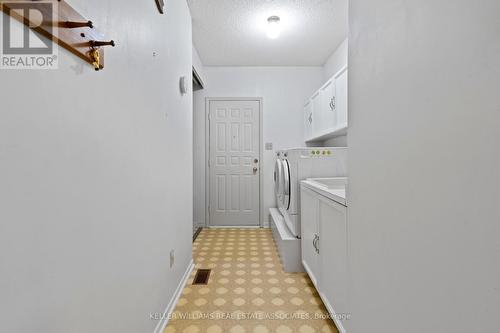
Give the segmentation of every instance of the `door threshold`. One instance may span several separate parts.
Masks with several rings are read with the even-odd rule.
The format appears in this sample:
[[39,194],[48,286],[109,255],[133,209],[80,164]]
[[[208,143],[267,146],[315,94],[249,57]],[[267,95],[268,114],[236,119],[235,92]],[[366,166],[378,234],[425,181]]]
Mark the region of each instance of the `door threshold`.
[[215,229],[228,228],[251,229],[258,229],[262,227],[258,225],[256,226],[233,226],[227,225],[229,226],[210,226],[207,228]]

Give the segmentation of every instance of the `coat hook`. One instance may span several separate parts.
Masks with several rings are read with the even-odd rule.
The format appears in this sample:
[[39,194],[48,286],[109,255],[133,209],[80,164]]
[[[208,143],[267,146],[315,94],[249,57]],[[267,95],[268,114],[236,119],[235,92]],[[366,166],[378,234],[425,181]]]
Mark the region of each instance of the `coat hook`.
[[92,49],[89,54],[92,60],[92,65],[93,65],[95,70],[98,71],[103,68],[102,67],[101,62],[100,53],[98,49]]
[[92,21],[82,22],[74,22],[66,21],[66,27],[69,28],[75,28],[88,27],[92,29],[94,28]]
[[92,41],[94,40],[90,41],[90,46],[92,47],[107,46],[109,45],[114,47],[115,46],[115,42],[112,40],[108,42],[102,41]]

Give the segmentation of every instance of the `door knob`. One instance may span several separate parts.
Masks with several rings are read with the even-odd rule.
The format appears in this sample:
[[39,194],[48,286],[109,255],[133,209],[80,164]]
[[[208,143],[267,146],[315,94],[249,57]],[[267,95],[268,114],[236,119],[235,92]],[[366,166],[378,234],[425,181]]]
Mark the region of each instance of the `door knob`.
[[255,166],[253,169],[254,174],[256,174],[258,170],[257,166],[256,168]]

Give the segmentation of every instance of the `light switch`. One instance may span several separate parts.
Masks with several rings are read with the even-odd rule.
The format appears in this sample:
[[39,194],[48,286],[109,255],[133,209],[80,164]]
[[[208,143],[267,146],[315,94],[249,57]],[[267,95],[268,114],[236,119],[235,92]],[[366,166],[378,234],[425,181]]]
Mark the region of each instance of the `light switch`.
[[268,143],[270,142],[266,143],[265,144],[265,150],[273,150],[273,143]]
[[174,264],[175,260],[175,251],[173,248],[170,252],[170,268],[172,268]]
[[187,93],[187,87],[186,78],[185,76],[181,76],[179,80],[179,86],[181,94],[184,95]]

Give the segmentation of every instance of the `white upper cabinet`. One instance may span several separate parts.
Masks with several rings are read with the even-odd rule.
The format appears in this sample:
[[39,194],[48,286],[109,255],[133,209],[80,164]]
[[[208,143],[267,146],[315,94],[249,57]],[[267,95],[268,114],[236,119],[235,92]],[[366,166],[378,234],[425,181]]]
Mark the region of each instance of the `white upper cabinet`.
[[318,131],[314,134],[322,135],[330,132],[335,129],[336,118],[335,111],[333,104],[335,97],[335,84],[334,80],[329,80],[320,90],[321,105],[320,109],[314,110],[316,116],[315,118],[319,120],[321,124]]
[[308,100],[304,107],[304,135],[305,141],[309,140],[312,136],[312,132],[313,112],[313,104],[311,100]]
[[320,110],[322,105],[320,91],[318,91],[311,97],[312,107],[312,134],[310,138],[315,136],[315,133],[317,133],[322,130],[321,129],[322,127],[321,123],[321,119],[322,118],[318,117],[318,112],[315,110]]
[[338,72],[317,91],[313,95],[310,100],[305,106],[305,115],[312,111],[312,124],[308,120],[305,124],[306,141],[310,142],[323,140],[346,134],[348,122],[347,115],[348,109],[347,104],[348,94],[347,96],[348,81],[347,83],[348,71],[346,66]]
[[348,71],[347,67],[338,73],[334,76],[335,86],[335,94],[334,105],[336,116],[336,124],[337,128],[347,128],[348,122]]

